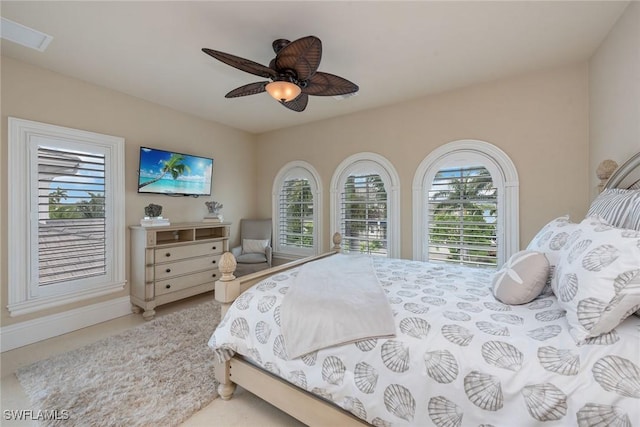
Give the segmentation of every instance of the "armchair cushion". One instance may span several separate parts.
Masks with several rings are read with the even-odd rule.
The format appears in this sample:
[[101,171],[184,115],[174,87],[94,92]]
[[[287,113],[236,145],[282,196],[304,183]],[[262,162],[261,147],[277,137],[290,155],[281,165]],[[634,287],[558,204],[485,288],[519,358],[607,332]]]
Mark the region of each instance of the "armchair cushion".
[[242,244],[242,254],[251,254],[255,253],[260,254],[264,254],[266,249],[269,245],[269,239],[260,240],[252,239],[243,239]]
[[267,257],[265,253],[247,253],[237,256],[237,263],[251,264],[266,263],[268,262]]

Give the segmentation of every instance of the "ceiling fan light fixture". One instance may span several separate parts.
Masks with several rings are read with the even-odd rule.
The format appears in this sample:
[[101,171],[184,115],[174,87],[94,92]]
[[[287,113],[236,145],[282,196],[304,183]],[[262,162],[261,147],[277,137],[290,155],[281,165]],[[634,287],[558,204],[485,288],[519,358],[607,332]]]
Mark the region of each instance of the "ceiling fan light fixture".
[[299,96],[301,92],[301,88],[297,85],[291,82],[278,80],[268,83],[265,88],[268,93],[275,99],[281,102],[288,102],[293,100]]

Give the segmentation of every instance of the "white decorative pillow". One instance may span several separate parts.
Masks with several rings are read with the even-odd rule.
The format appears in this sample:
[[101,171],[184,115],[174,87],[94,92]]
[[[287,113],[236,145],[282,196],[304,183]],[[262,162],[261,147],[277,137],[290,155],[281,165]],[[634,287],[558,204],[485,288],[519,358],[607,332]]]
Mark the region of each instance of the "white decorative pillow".
[[552,281],[553,292],[557,295],[560,306],[566,310],[570,332],[579,345],[588,339],[610,332],[626,318],[640,308],[640,232],[612,227],[595,216],[584,220],[579,224],[580,236],[563,252]]
[[578,237],[574,233],[579,225],[570,221],[569,214],[553,220],[543,227],[531,241],[525,250],[541,252],[545,254],[549,264],[549,273],[548,282],[549,284],[560,257],[561,252],[567,245]]
[[499,300],[506,304],[522,304],[527,303],[539,296],[546,284],[549,273],[549,263],[544,254],[540,252],[524,250],[513,254],[500,270],[494,275],[492,287],[494,296]]
[[264,253],[266,248],[269,244],[269,239],[261,240],[247,239],[243,239],[242,246],[242,254],[253,253]]
[[611,189],[607,189],[598,195],[591,205],[586,216],[588,217],[595,216],[599,216],[606,222],[616,227],[625,228],[627,219],[632,206],[640,200],[640,190]]

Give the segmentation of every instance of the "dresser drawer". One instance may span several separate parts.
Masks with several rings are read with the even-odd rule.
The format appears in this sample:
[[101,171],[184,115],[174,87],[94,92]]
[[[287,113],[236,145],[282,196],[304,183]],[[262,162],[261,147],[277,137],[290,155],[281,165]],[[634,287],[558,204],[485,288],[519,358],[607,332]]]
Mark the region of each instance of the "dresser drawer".
[[182,259],[207,255],[211,255],[222,254],[223,250],[223,242],[219,241],[214,241],[214,242],[194,244],[155,249],[155,262],[158,263],[169,262]]
[[155,282],[155,295],[157,296],[199,285],[205,283],[212,282],[219,279],[221,275],[217,269],[207,271],[181,276],[169,279],[161,280]]
[[217,268],[221,255],[214,255],[212,256],[208,256],[196,258],[192,258],[180,261],[162,264],[154,266],[154,277],[155,281],[204,270],[209,270],[213,268]]

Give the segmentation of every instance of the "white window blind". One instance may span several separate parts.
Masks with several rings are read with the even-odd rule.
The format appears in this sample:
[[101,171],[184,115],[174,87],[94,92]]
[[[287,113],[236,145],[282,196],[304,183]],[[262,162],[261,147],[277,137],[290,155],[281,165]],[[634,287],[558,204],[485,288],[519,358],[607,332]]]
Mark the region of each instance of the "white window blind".
[[497,190],[489,172],[484,166],[465,166],[452,168],[442,168],[436,173],[428,193],[428,244],[429,260],[450,262],[481,266],[497,266],[497,216],[498,208]]
[[291,246],[299,248],[308,248],[310,249],[314,247],[314,204],[312,188],[308,179],[289,179],[284,181],[279,194],[279,243],[283,246]]
[[59,147],[38,146],[37,153],[38,178],[37,182],[38,206],[38,223],[37,278],[33,277],[33,282],[41,286],[98,276],[105,276],[107,272],[107,256],[105,202],[105,154],[66,150]]
[[384,184],[379,174],[368,174],[364,175],[350,175],[346,180],[341,196],[340,226],[342,235],[342,250],[349,252],[358,252],[386,256],[388,247],[387,218],[387,211],[388,197]]

